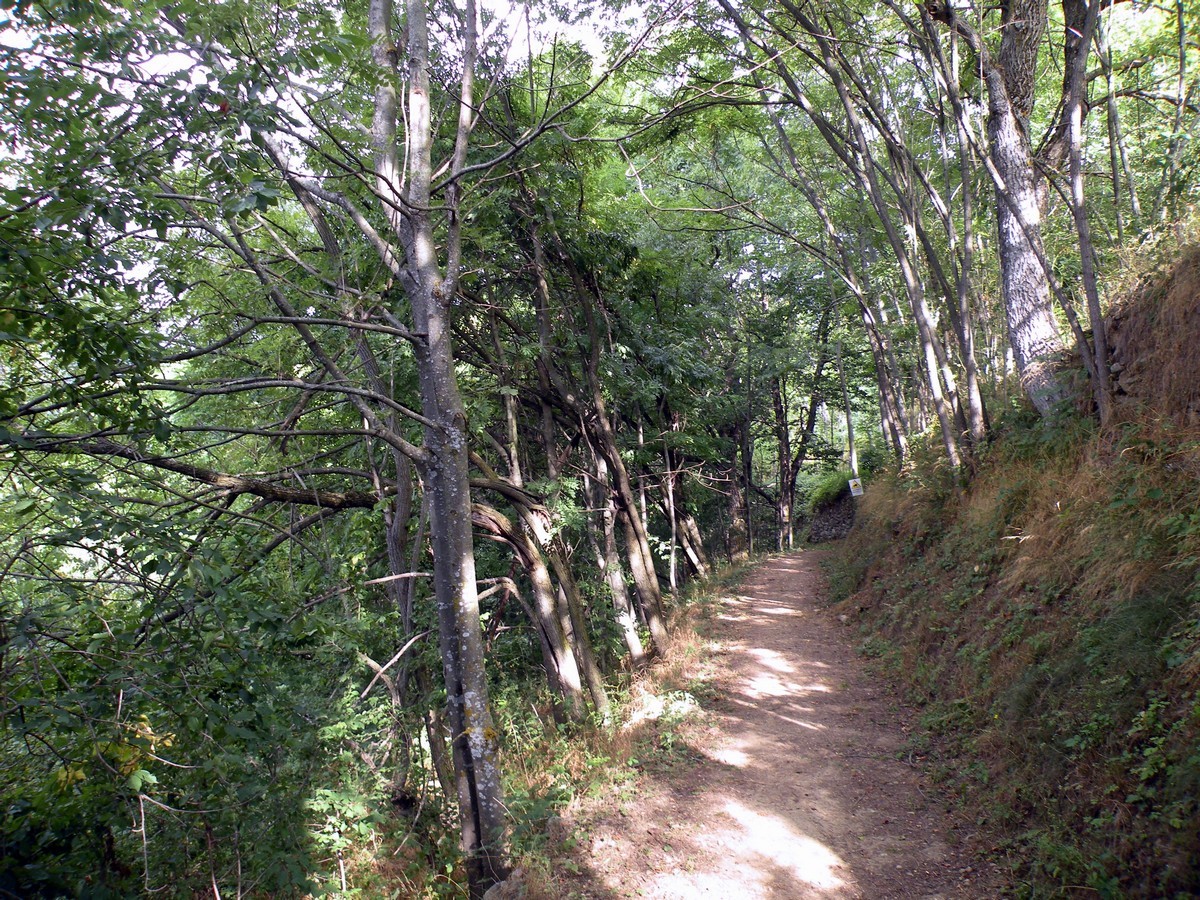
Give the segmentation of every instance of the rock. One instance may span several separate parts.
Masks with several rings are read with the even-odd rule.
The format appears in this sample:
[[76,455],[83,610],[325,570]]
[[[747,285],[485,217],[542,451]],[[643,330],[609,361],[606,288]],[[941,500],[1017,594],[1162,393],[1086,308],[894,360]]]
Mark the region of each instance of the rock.
[[483,900],[524,900],[528,893],[525,881],[525,871],[519,867],[514,869],[507,879],[494,885],[484,893]]
[[814,510],[810,524],[808,542],[818,543],[845,538],[849,533],[854,521],[856,511],[855,500],[847,486],[832,502]]

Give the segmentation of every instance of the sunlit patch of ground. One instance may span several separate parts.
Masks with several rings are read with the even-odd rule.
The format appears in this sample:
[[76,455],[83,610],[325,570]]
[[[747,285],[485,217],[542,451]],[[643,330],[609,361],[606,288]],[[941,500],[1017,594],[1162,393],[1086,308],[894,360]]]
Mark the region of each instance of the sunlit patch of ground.
[[719,620],[721,652],[708,648],[707,665],[719,658],[720,676],[707,690],[716,698],[693,720],[680,719],[694,701],[689,694],[637,698],[638,717],[680,722],[671,738],[676,760],[663,771],[649,771],[581,824],[579,871],[559,893],[583,900],[616,900],[622,898],[770,900],[977,900],[1001,895],[996,877],[965,848],[969,838],[912,768],[896,758],[910,726],[898,719],[896,698],[881,684],[866,677],[841,628],[813,604],[822,581],[812,553],[767,562],[746,583],[741,594],[728,598]]
[[[779,884],[785,883],[812,896],[842,896],[844,863],[827,845],[799,831],[786,819],[749,808],[737,799],[725,798],[701,832],[688,839],[677,834],[663,838],[666,849],[659,861],[660,871],[637,884],[635,895],[639,897],[679,900],[698,897],[753,899],[779,896]],[[609,879],[612,889],[620,895],[631,888],[624,871]]]

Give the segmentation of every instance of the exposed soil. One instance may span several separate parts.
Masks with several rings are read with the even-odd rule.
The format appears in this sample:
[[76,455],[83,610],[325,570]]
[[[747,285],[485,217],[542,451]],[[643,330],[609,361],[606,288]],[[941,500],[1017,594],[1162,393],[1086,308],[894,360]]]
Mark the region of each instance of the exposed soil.
[[987,847],[924,774],[909,747],[914,718],[892,686],[870,673],[852,648],[853,634],[824,609],[818,550],[771,559],[723,599],[712,638],[705,711],[671,734],[667,765],[648,766],[635,783],[577,809],[557,830],[578,842],[565,865],[579,874],[556,873],[562,895],[583,898],[895,898],[994,898],[1003,894],[1001,870],[980,854]]
[[1187,247],[1165,276],[1150,277],[1110,314],[1106,324],[1111,354],[1111,363],[1117,403],[1130,413],[1139,407],[1189,428],[1200,426],[1200,304],[1200,247]]

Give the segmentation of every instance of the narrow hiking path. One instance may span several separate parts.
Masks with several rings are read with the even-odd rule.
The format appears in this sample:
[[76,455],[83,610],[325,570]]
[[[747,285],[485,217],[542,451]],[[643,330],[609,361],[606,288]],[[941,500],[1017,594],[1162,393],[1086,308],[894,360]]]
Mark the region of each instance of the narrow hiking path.
[[715,650],[705,713],[677,734],[677,762],[645,773],[619,797],[582,808],[570,824],[579,843],[572,858],[580,873],[565,883],[575,897],[606,898],[898,898],[993,898],[1003,894],[999,868],[982,860],[974,835],[915,766],[903,758],[914,716],[903,709],[893,688],[868,672],[852,648],[852,635],[822,607],[823,580],[817,551],[804,551],[766,561],[723,597],[712,639]]

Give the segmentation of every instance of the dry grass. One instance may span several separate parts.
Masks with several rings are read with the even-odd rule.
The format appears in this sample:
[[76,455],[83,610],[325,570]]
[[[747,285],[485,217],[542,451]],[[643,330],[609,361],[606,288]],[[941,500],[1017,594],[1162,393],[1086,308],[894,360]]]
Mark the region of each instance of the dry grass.
[[925,705],[931,731],[949,736],[958,760],[945,763],[950,780],[972,805],[985,808],[1032,884],[1069,876],[1078,884],[1120,884],[1128,896],[1162,896],[1168,885],[1196,887],[1179,873],[1179,860],[1200,857],[1200,808],[1194,798],[1200,781],[1200,591],[1200,443],[1194,430],[1163,418],[1140,415],[1105,433],[1013,429],[993,448],[967,492],[956,494],[920,470],[870,485],[859,520],[832,578],[855,585],[838,610],[859,619],[867,647],[910,684],[910,699]]
[[1116,424],[1103,432],[1084,422],[1003,424],[966,492],[948,489],[946,476],[921,459],[899,477],[870,484],[860,516],[831,579],[843,599],[837,610],[859,622],[866,649],[909,685],[909,698],[925,706],[929,731],[950,741],[947,782],[987,815],[1028,881],[1030,896],[1067,896],[1063,883],[1111,897],[1200,896],[1200,247],[1193,247],[1156,271],[1132,269],[1137,291],[1117,310],[1113,333],[1122,391]]
[[1140,418],[1150,415],[1189,429],[1200,427],[1200,342],[1195,338],[1200,332],[1200,247],[1191,247],[1184,251],[1167,273],[1151,273],[1143,277],[1141,286],[1117,306],[1110,318],[1109,333],[1119,398],[1124,415]]

